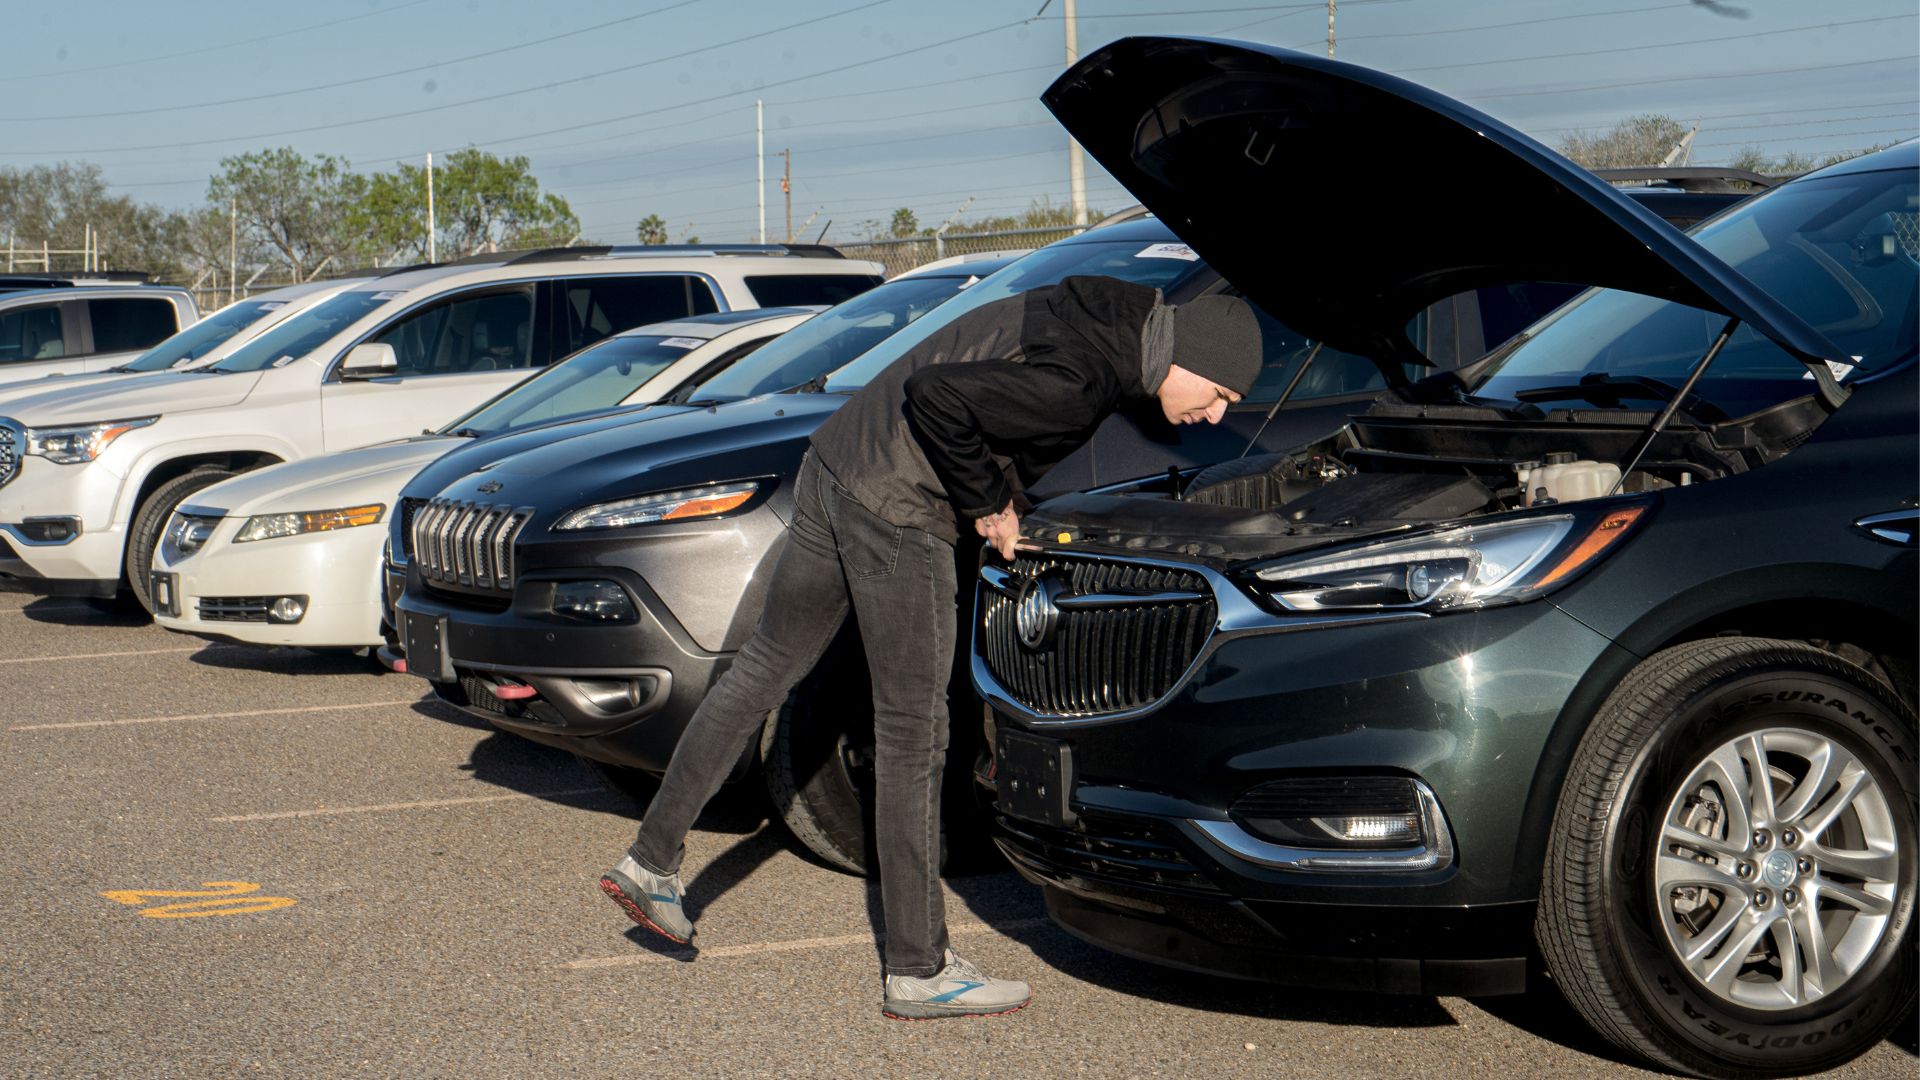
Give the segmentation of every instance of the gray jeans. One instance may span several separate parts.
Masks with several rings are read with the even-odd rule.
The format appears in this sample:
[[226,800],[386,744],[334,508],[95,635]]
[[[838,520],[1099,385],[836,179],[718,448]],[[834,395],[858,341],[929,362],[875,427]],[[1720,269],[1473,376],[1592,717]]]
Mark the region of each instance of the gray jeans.
[[927,976],[943,967],[947,938],[938,869],[940,786],[948,740],[947,687],[953,658],[957,591],[953,545],[921,530],[889,524],[864,507],[809,452],[796,476],[796,509],[786,548],[777,562],[757,629],[704,698],[677,746],[661,786],[649,807],[631,853],[639,862],[662,874],[677,869],[685,835],[768,717],[817,663],[850,610],[857,622],[873,678],[876,793],[875,826],[886,933],[884,955],[887,974]]

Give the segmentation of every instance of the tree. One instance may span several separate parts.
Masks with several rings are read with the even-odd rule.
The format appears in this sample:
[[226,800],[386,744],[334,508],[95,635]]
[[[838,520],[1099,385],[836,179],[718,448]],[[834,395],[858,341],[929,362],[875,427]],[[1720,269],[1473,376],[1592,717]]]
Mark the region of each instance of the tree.
[[[434,215],[438,233],[436,254],[445,260],[484,251],[566,244],[577,237],[581,225],[564,199],[542,191],[525,156],[504,158],[470,147],[447,156],[433,171]],[[427,173],[424,166],[404,162],[393,171],[368,177],[365,196],[354,221],[380,253],[402,252],[421,259],[426,255]]]
[[240,229],[288,265],[297,280],[306,280],[331,259],[338,268],[357,263],[367,251],[366,234],[359,229],[359,207],[368,189],[368,179],[351,171],[347,160],[323,153],[308,159],[289,146],[222,159],[219,172],[209,181],[208,200],[215,208],[234,206]]
[[1733,166],[1772,176],[1791,176],[1834,164],[1883,149],[1893,144],[1887,143],[1861,149],[1831,153],[1821,158],[1795,151],[1778,156],[1769,155],[1763,148],[1753,145],[1744,146],[1729,162]]
[[[145,270],[162,277],[176,277],[184,271],[180,247],[185,218],[111,192],[96,164],[69,162],[21,169],[0,167],[0,244],[10,237],[20,247],[82,250],[91,228],[102,268]],[[54,269],[80,269],[84,258],[75,254],[56,261]]]
[[904,238],[913,236],[919,231],[919,227],[916,216],[908,207],[894,210],[889,227],[890,235],[896,238]]
[[658,214],[650,214],[637,223],[636,232],[638,242],[644,245],[665,245],[668,241],[668,228],[666,223]]
[[1577,131],[1561,138],[1559,152],[1588,169],[1658,166],[1687,133],[1688,127],[1670,117],[1656,113],[1628,118],[1606,132]]

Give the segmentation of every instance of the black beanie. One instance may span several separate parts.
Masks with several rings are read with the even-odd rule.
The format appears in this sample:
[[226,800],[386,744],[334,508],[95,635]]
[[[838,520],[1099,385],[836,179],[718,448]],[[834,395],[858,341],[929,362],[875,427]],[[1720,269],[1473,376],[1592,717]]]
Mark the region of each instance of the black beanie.
[[1174,308],[1172,362],[1244,397],[1250,391],[1263,365],[1262,335],[1252,306],[1242,298],[1217,294],[1198,297]]

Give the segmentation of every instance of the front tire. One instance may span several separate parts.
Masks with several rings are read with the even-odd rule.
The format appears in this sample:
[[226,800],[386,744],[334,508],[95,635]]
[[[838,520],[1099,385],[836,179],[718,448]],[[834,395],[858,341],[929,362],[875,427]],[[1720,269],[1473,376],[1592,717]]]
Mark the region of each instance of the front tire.
[[234,470],[209,465],[194,468],[159,485],[141,502],[132,520],[125,558],[125,573],[129,587],[142,608],[150,615],[154,613],[150,577],[151,562],[171,515],[178,506],[194,493],[237,475]]
[[1867,1051],[1908,1015],[1917,994],[1913,922],[1916,863],[1914,712],[1885,683],[1831,654],[1797,642],[1723,638],[1687,643],[1658,653],[1630,673],[1603,705],[1574,756],[1552,827],[1536,932],[1549,970],[1571,1004],[1610,1041],[1674,1070],[1706,1076],[1783,1076],[1831,1069]]

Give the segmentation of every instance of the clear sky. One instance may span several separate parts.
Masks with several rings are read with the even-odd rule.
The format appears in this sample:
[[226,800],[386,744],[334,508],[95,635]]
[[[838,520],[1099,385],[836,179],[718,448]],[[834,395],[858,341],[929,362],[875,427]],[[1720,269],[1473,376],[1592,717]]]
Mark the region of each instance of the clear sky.
[[[463,0],[200,0],[196,4],[104,1],[10,6],[8,64],[0,70],[0,166],[91,160],[121,192],[170,207],[198,204],[220,157],[275,145],[340,155],[366,171],[467,146],[530,157],[543,186],[570,199],[589,239],[630,243],[637,219],[658,212],[675,238],[751,239],[756,227],[754,98],[765,100],[769,236],[784,230],[777,151],[793,149],[795,224],[817,213],[805,238],[832,221],[831,242],[904,205],[935,225],[974,195],[968,215],[1015,211],[1036,198],[1067,199],[1065,138],[1035,98],[1063,64],[1062,0],[1034,19],[1041,0],[577,0],[564,4]],[[1552,144],[1569,128],[1604,128],[1630,115],[1657,111],[1700,126],[1694,162],[1722,162],[1746,145],[1819,155],[1913,136],[1920,88],[1920,33],[1914,0],[1338,0],[1337,56],[1392,71],[1460,98]],[[1081,51],[1128,34],[1182,33],[1241,38],[1325,52],[1325,3],[1254,4],[1249,0],[1079,0]],[[1111,211],[1132,201],[1089,161],[1089,203]]]

